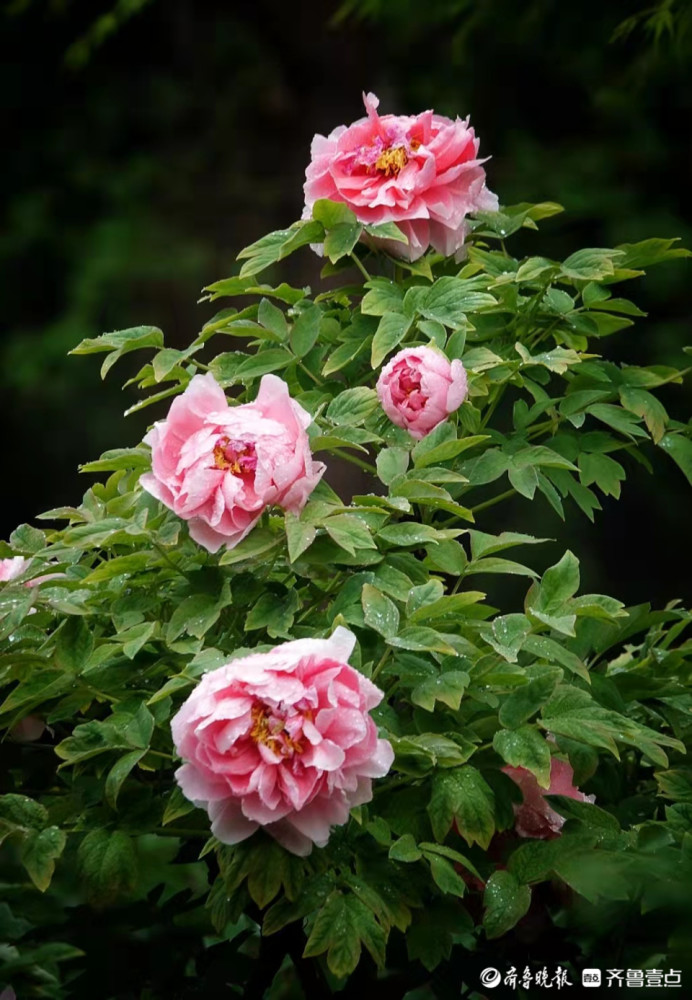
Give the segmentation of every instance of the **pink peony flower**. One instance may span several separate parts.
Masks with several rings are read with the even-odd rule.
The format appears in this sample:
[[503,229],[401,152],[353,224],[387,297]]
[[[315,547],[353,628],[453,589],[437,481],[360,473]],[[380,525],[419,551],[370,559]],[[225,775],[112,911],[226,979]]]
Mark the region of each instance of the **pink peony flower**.
[[11,727],[10,732],[10,736],[18,742],[33,742],[40,739],[46,729],[52,734],[52,730],[46,726],[45,721],[39,717],[34,715],[28,715]]
[[230,407],[225,395],[211,374],[195,375],[182,395],[174,399],[166,419],[156,423],[143,440],[152,447],[152,472],[141,476],[141,486],[188,522],[191,537],[210,552],[216,552],[222,544],[232,549],[248,534],[268,505],[276,504],[298,514],[325,471],[325,465],[313,461],[306,433],[311,417],[290,395],[284,381],[271,374],[263,376],[255,402]]
[[0,559],[0,582],[9,582],[15,579],[21,575],[29,565],[31,561],[20,556],[10,558]]
[[311,148],[311,161],[306,171],[304,218],[310,218],[315,200],[324,199],[345,203],[363,224],[396,223],[408,239],[408,245],[394,241],[383,241],[391,253],[414,261],[430,246],[446,256],[455,255],[463,244],[467,230],[465,219],[469,213],[498,210],[497,197],[486,188],[483,161],[477,157],[479,142],[467,120],[451,119],[426,111],[416,116],[377,115],[378,98],[372,93],[363,96],[367,115],[349,126],[339,126],[327,136],[315,135]]
[[346,824],[351,808],[372,799],[371,779],[386,775],[393,761],[393,750],[388,740],[378,739],[376,727],[368,712],[382,700],[382,692],[346,662],[356,641],[351,631],[339,626],[328,640],[306,639],[286,642],[267,652],[248,655],[205,674],[171,722],[174,744],[184,763],[175,774],[184,796],[208,811],[213,835],[227,845],[243,841],[261,826],[292,853],[306,857],[314,844],[325,846],[332,826]]
[[[30,563],[31,560],[18,556],[0,560],[0,582],[9,582],[17,578],[24,573]],[[66,574],[62,573],[52,573],[43,575],[24,582],[24,586],[29,587],[35,587],[46,581],[54,579],[64,578]]]
[[574,772],[570,764],[555,757],[551,757],[550,784],[548,789],[541,789],[534,774],[523,767],[514,767],[506,766],[502,769],[522,790],[523,800],[522,805],[514,805],[515,819],[515,830],[519,836],[543,839],[552,839],[559,835],[565,820],[549,806],[544,795],[562,795],[578,801],[595,803],[595,795],[586,795],[573,785]]
[[459,360],[449,361],[440,351],[424,346],[415,348],[406,348],[398,352],[382,370],[377,383],[377,393],[383,409],[393,423],[406,429],[412,437],[420,440],[460,406],[467,395],[467,381],[465,369]]

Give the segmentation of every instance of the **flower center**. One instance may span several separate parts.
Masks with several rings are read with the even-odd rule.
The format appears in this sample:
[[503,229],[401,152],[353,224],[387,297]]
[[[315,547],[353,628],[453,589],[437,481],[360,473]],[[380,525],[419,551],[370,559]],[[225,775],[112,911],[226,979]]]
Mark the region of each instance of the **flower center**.
[[[253,706],[251,713],[253,722],[249,737],[256,743],[261,743],[267,746],[276,756],[287,757],[303,753],[304,748],[301,725],[293,736],[289,731],[286,720],[272,713],[268,706],[258,703]],[[299,722],[300,718],[296,717],[295,722]],[[294,724],[290,729],[296,729]]]
[[247,442],[231,440],[227,437],[222,437],[217,441],[213,452],[215,467],[225,471],[229,471],[236,476],[256,470],[257,460],[254,445]]
[[407,365],[401,373],[399,377],[399,384],[403,392],[408,396],[413,392],[420,389],[421,385],[421,376],[419,372]]
[[387,148],[382,151],[375,162],[375,168],[383,173],[386,177],[397,176],[398,174],[408,162],[408,156],[404,145],[391,148]]

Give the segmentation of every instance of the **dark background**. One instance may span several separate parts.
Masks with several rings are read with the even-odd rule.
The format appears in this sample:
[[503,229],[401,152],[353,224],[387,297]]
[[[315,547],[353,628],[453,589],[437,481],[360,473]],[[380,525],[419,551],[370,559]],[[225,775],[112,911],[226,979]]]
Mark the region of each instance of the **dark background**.
[[[676,235],[691,247],[692,12],[688,0],[666,1],[671,16],[637,20],[615,40],[619,25],[646,6],[644,0],[352,0],[348,3],[203,0],[11,0],[0,14],[0,90],[5,111],[2,196],[0,382],[3,404],[1,537],[46,508],[77,501],[88,483],[75,469],[107,448],[135,444],[161,409],[121,418],[136,396],[118,387],[145,362],[137,356],[121,363],[103,385],[98,378],[101,357],[67,358],[67,351],[85,337],[141,323],[162,326],[168,346],[187,346],[211,310],[196,304],[202,286],[236,271],[235,252],[269,230],[288,225],[301,215],[303,176],[312,135],[362,116],[361,89],[376,91],[383,111],[415,113],[429,106],[446,115],[470,114],[487,156],[489,185],[505,202],[556,200],[568,210],[525,241],[524,251],[559,257],[581,247]],[[555,561],[567,543],[581,557],[585,587],[632,601],[689,598],[690,502],[684,477],[665,455],[652,447],[653,476],[629,460],[622,501],[606,498],[594,526],[576,512],[565,527],[542,500],[508,502],[488,513],[484,530],[519,529],[560,538],[532,563]],[[651,316],[602,343],[605,356],[634,363],[684,365],[690,318],[691,264],[681,261],[659,267],[626,290]],[[307,249],[286,261],[281,276],[295,284],[318,283],[319,264]],[[690,391],[673,385],[661,395],[673,416],[687,420]]]

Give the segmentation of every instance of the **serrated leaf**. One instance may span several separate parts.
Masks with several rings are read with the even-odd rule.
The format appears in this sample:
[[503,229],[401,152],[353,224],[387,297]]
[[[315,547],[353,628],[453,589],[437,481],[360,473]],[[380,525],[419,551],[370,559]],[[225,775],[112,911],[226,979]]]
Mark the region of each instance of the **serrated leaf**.
[[411,693],[411,701],[430,712],[434,711],[436,701],[441,701],[454,711],[458,710],[463,694],[470,683],[469,674],[463,671],[448,671],[439,675],[428,678],[416,686]]
[[495,734],[493,740],[493,747],[506,763],[513,767],[521,767],[525,768],[533,773],[542,787],[547,789],[550,784],[551,754],[549,746],[544,736],[531,726],[521,726],[514,730],[498,730]]
[[39,831],[33,830],[26,835],[21,848],[21,861],[35,886],[43,893],[47,890],[51,882],[55,867],[56,860],[62,855],[66,842],[66,833],[56,826],[51,826]]
[[366,283],[367,291],[361,302],[361,313],[366,315],[379,316],[384,316],[389,313],[402,312],[403,294],[398,284],[386,278],[377,277]]
[[444,841],[453,821],[456,822],[459,832],[470,845],[477,842],[482,849],[486,850],[495,830],[493,792],[478,770],[469,764],[443,771],[434,776],[432,794],[427,810],[431,821],[434,834],[438,841]]
[[303,522],[299,517],[287,511],[285,514],[285,527],[287,539],[289,558],[291,563],[295,562],[310,546],[317,536],[317,528],[312,524]]
[[175,641],[184,631],[201,639],[205,634],[219,618],[220,610],[217,596],[209,594],[195,594],[186,598],[175,608],[166,627],[166,640],[169,644]]
[[528,911],[531,901],[531,891],[528,886],[520,884],[509,871],[501,870],[493,873],[487,883],[484,894],[485,911],[483,921],[483,926],[489,939],[500,937],[513,927]]
[[530,678],[526,683],[521,685],[505,698],[501,705],[499,712],[499,722],[508,729],[517,729],[539,711],[549,700],[562,676],[562,672],[559,668],[543,667],[534,667]]
[[133,841],[125,831],[97,829],[87,833],[79,847],[77,854],[79,873],[85,884],[88,899],[96,906],[105,906],[115,901],[118,897],[126,895],[133,890],[137,882],[138,871],[137,858]]

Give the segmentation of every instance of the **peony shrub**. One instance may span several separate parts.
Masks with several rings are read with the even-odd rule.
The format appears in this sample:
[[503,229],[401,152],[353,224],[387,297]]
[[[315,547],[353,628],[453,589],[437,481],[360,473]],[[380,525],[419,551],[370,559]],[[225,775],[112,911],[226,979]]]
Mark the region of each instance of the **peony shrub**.
[[[496,207],[471,126],[434,115],[380,116],[370,94],[364,119],[315,139],[307,173],[304,218],[240,251],[240,272],[206,288],[205,303],[224,302],[186,349],[167,347],[158,328],[138,327],[82,341],[73,354],[107,353],[102,373],[135,351],[148,352],[134,380],[140,396],[131,411],[154,405],[156,421],[140,446],[110,450],[82,470],[98,476],[79,504],[45,512],[0,544],[0,781],[2,967],[0,989],[10,997],[154,999],[230,995],[267,999],[378,994],[420,1000],[483,996],[482,969],[526,967],[530,978],[559,968],[574,983],[586,968],[620,967],[685,970],[689,905],[692,778],[685,754],[692,741],[690,613],[675,600],[661,610],[581,591],[578,558],[502,516],[510,497],[551,509],[562,517],[595,519],[605,497],[614,503],[634,460],[652,467],[671,458],[692,481],[691,425],[667,413],[657,390],[681,383],[681,370],[608,361],[609,339],[645,317],[620,289],[650,266],[688,254],[668,238],[573,252],[564,262],[511,249],[561,208],[553,203]],[[311,245],[324,257],[325,290],[292,287],[279,279],[282,259]],[[525,589],[518,605],[506,579]]]

